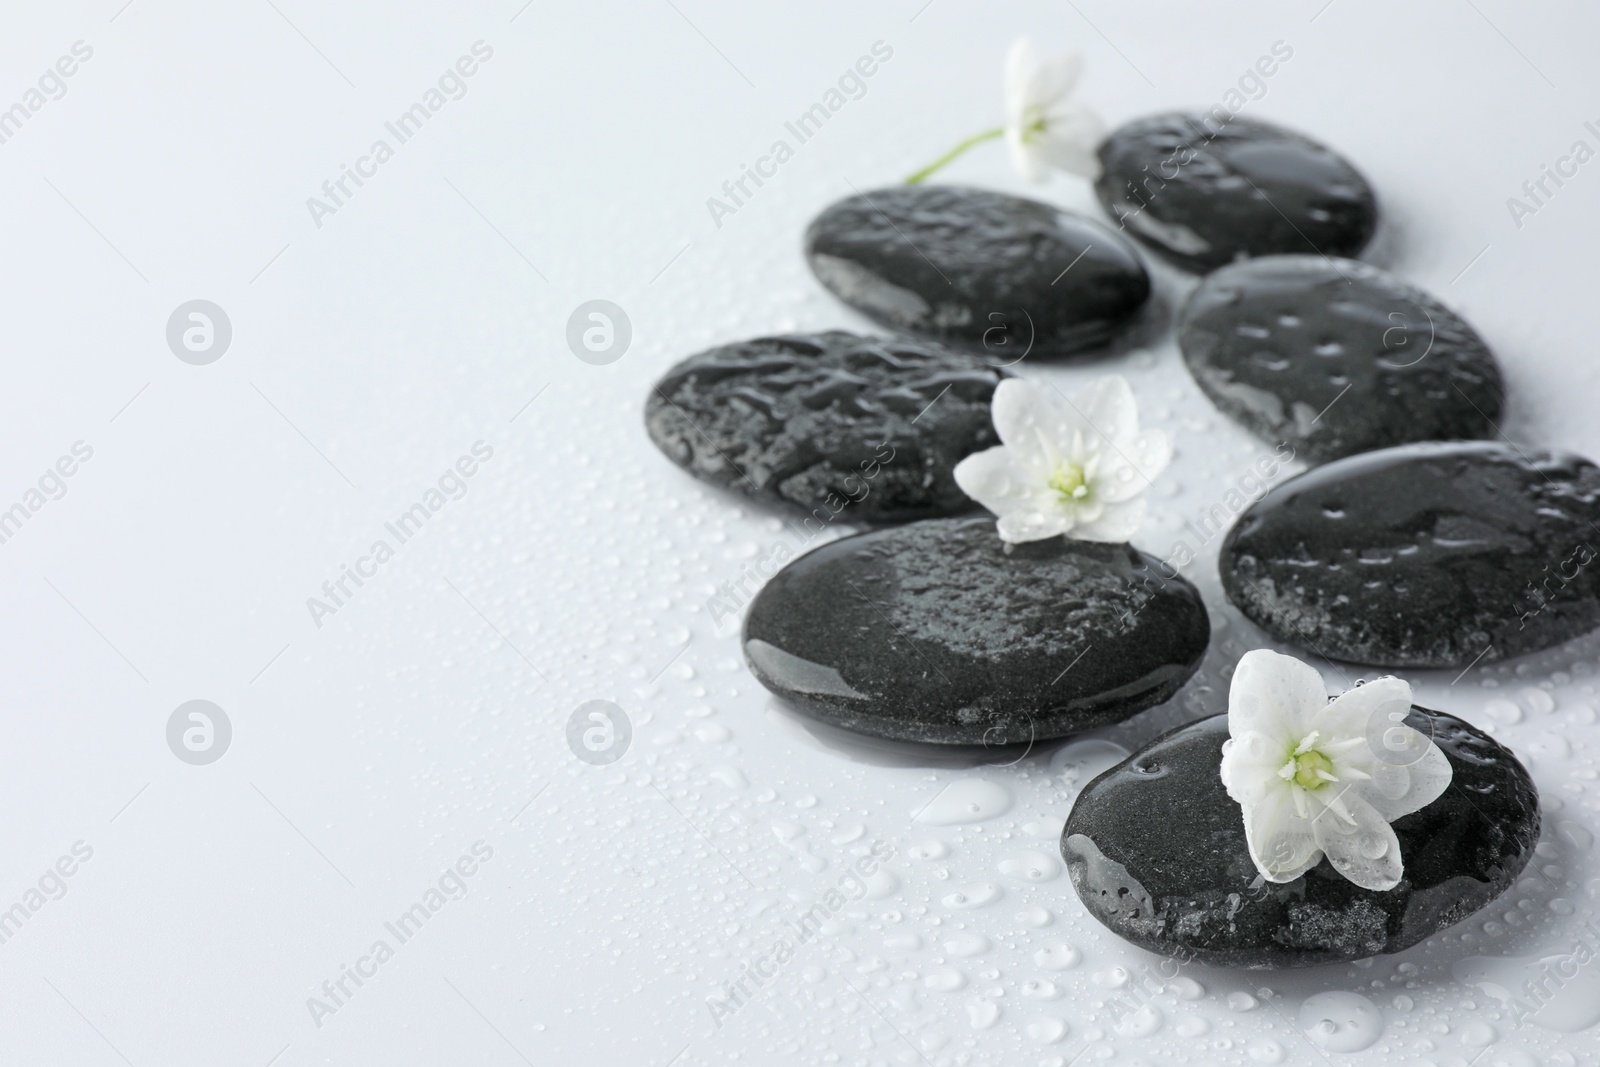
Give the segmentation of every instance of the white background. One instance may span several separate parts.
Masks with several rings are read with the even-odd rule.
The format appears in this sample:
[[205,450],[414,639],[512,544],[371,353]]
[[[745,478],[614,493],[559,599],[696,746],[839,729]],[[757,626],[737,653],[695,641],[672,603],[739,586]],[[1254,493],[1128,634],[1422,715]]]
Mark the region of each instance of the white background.
[[[976,767],[821,738],[772,704],[743,668],[732,626],[712,627],[705,600],[780,536],[773,516],[683,476],[647,443],[639,414],[649,384],[674,361],[709,344],[772,331],[865,325],[818,289],[798,255],[803,225],[832,199],[893,181],[1001,116],[1000,61],[1016,33],[1088,53],[1082,96],[1113,123],[1161,108],[1215,104],[1277,40],[1294,51],[1245,112],[1301,128],[1349,155],[1380,191],[1388,226],[1373,257],[1463,310],[1499,353],[1510,387],[1509,436],[1600,455],[1593,326],[1600,162],[1590,163],[1519,229],[1505,203],[1597,121],[1596,16],[1581,3],[1469,2],[1036,3],[716,4],[705,1],[314,4],[298,0],[100,0],[13,6],[0,37],[0,107],[9,106],[80,39],[94,55],[0,150],[0,508],[11,506],[80,439],[94,455],[0,550],[0,909],[12,905],[78,840],[94,854],[0,949],[0,1062],[22,1064],[873,1064],[1381,1062],[1571,1063],[1600,1042],[1553,1031],[1560,1004],[1518,1029],[1492,995],[1459,980],[1463,959],[1571,952],[1594,910],[1594,668],[1600,637],[1507,665],[1413,676],[1422,700],[1492,729],[1529,761],[1548,808],[1539,868],[1485,913],[1399,957],[1281,976],[1187,967],[1177,981],[1083,916],[1065,874],[1019,854],[1049,855],[1084,768],[1046,750],[1009,767]],[[1211,410],[1167,343],[1094,366],[1024,369],[1069,383],[1113,369],[1133,381],[1146,422],[1171,429],[1179,448],[1138,544],[1159,553],[1267,450]],[[875,840],[897,850],[884,879],[719,1028],[706,1003]],[[454,501],[319,629],[307,602],[480,439],[494,454]],[[704,204],[881,39],[894,58],[746,204],[716,227]],[[306,1004],[480,838],[495,854],[448,905],[319,1027]],[[479,39],[494,57],[320,229],[305,205]],[[1211,550],[1190,571],[1207,595],[1217,635],[1205,668],[1177,700],[1105,735],[1128,749],[1172,724],[1222,708],[1229,666],[1262,637],[1219,598]],[[574,707],[597,697],[623,705],[637,732],[623,760],[600,769],[574,759],[563,730]],[[595,297],[616,301],[633,320],[633,347],[609,367],[580,363],[563,340],[570,311]],[[163,336],[172,309],[196,297],[221,304],[233,323],[232,347],[209,367],[180,363]],[[235,737],[219,763],[190,767],[166,747],[167,716],[196,697],[225,708]],[[1358,992],[1382,1015],[1363,1052],[1332,1052],[1307,996]],[[1006,809],[975,823],[938,827],[911,817],[954,782],[996,784]],[[1024,191],[996,144],[952,166],[948,179]],[[1033,193],[1098,215],[1084,182],[1061,176]]]

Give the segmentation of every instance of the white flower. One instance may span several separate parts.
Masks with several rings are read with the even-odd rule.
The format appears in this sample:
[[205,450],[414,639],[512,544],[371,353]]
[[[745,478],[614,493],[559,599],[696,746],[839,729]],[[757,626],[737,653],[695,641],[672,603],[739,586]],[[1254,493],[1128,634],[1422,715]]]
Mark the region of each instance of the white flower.
[[1005,78],[1006,113],[1005,136],[1016,168],[1031,181],[1042,181],[1051,166],[1092,179],[1098,177],[1101,169],[1096,150],[1104,134],[1104,125],[1093,111],[1068,99],[1084,68],[1082,55],[1073,51],[1051,60],[1042,59],[1031,41],[1022,37],[1013,44],[1007,56]]
[[1014,543],[1038,540],[1061,534],[1085,541],[1127,542],[1138,529],[1147,509],[1140,495],[1171,458],[1173,445],[1164,431],[1139,431],[1135,399],[1126,379],[1116,375],[1094,380],[1070,402],[1051,386],[1016,378],[1002,380],[992,398],[992,420],[1003,444],[966,457],[955,468],[954,477],[961,490],[999,516],[998,533],[1003,540]]
[[1430,804],[1444,792],[1452,780],[1452,765],[1432,741],[1403,722],[1413,700],[1409,684],[1390,675],[1353,688],[1330,702],[1318,671],[1294,658],[1261,648],[1242,657],[1233,676],[1228,709],[1230,738],[1222,747],[1221,776],[1230,797],[1241,805],[1250,854],[1261,875],[1270,882],[1291,882],[1316,865],[1325,854],[1338,873],[1363,888],[1385,891],[1398,885],[1404,872],[1399,844],[1390,822]]

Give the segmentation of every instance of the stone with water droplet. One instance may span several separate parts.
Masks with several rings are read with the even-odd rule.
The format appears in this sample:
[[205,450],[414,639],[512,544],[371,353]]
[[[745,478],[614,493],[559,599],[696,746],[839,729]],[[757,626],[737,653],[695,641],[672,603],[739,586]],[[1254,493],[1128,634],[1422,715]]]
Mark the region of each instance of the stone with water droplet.
[[700,479],[772,503],[801,509],[810,515],[746,566],[745,584],[768,575],[833,521],[900,521],[972,511],[973,503],[955,484],[952,471],[961,458],[996,444],[989,401],[1004,373],[938,346],[857,336],[841,331],[748,339],[698,353],[675,365],[655,386],[646,402],[645,421],[650,438],[669,459]]
[[889,329],[928,337],[968,349],[1001,367],[1023,358],[1058,358],[1105,345],[1144,305],[1150,293],[1149,277],[1132,243],[1101,224],[1041,202],[992,191],[941,185],[898,186],[857,195],[832,204],[812,222],[805,235],[805,258],[819,281],[841,300]]
[[1188,271],[1207,272],[1244,257],[1316,251],[1329,256],[1352,256],[1360,252],[1374,233],[1379,213],[1375,195],[1361,174],[1337,153],[1302,134],[1268,123],[1232,115],[1219,121],[1215,114],[1172,112],[1137,119],[1114,130],[1097,148],[1103,170],[1094,187],[1104,208],[1132,235]]
[[1509,751],[1459,718],[1415,707],[1405,722],[1433,740],[1452,765],[1452,787],[1430,805],[1392,823],[1405,869],[1400,885],[1385,892],[1363,889],[1338,874],[1327,860],[1287,884],[1264,882],[1249,855],[1241,807],[1228,796],[1220,777],[1221,748],[1228,737],[1227,715],[1214,716],[1167,733],[1091,784],[1077,799],[1064,831],[1062,849],[1075,890],[1091,915],[1133,944],[1163,955],[1237,967],[1296,967],[1360,959],[1409,947],[1481,909],[1513,885],[1533,854],[1540,827],[1539,799],[1527,772]]
[[1275,487],[1241,514],[1219,551],[1219,572],[1229,601],[1274,637],[1333,659],[1383,667],[1467,668],[1550,647],[1600,626],[1600,468],[1576,455],[1483,442],[1411,444],[1357,455],[1314,468]]
[[842,538],[794,560],[767,582],[748,609],[743,635],[746,658],[756,679],[801,711],[844,729],[895,740],[994,746],[1031,743],[1117,722],[1169,698],[1197,669],[1210,637],[1209,619],[1197,589],[1157,560],[1126,544],[1098,544],[1062,538],[1016,545],[1002,543],[990,518],[927,521]]
[[1180,315],[1178,338],[1185,362],[1199,387],[1219,408],[1286,456],[1321,462],[1375,449],[1419,441],[1475,439],[1494,436],[1504,397],[1500,370],[1486,344],[1463,319],[1426,292],[1378,268],[1352,260],[1315,255],[1282,255],[1250,260],[1211,272],[1191,294]]

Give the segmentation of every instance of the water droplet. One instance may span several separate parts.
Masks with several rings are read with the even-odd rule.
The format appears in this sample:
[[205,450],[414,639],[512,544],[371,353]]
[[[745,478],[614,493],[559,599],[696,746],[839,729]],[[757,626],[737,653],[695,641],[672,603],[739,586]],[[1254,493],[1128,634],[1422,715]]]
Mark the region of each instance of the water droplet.
[[1052,1044],[1061,1040],[1068,1031],[1068,1025],[1064,1020],[1054,1017],[1043,1017],[1025,1027],[1029,1038],[1039,1044]]
[[1286,1056],[1284,1046],[1276,1040],[1264,1038],[1251,1041],[1246,1048],[1246,1053],[1253,1062],[1270,1065],[1276,1065],[1282,1063]]
[[941,898],[941,902],[945,907],[955,910],[969,910],[985,906],[1001,898],[1003,891],[997,883],[989,882],[980,882],[963,886]]
[[[1452,975],[1463,984],[1475,986],[1517,1013],[1520,1019],[1546,1029],[1562,1033],[1577,1033],[1600,1023],[1600,967],[1595,967],[1595,945],[1586,938],[1566,954],[1514,957],[1469,957],[1458,962],[1452,967]],[[1518,1004],[1526,1001],[1528,989],[1546,990],[1549,994],[1533,1005],[1534,1011],[1518,1010]]]
[[914,815],[913,822],[939,826],[961,825],[979,822],[996,817],[1009,809],[1012,801],[1011,795],[1000,785],[981,779],[964,779],[952,783]]
[[1048,970],[1064,970],[1075,966],[1081,961],[1081,954],[1077,948],[1065,942],[1053,942],[1038,950],[1033,957],[1035,964]]
[[988,938],[980,934],[971,932],[958,934],[944,941],[943,948],[946,954],[960,958],[968,958],[982,954],[990,949],[991,943]]
[[1255,1009],[1259,1003],[1255,996],[1243,991],[1235,991],[1228,994],[1225,1001],[1228,1007],[1237,1012],[1246,1012]]
[[1331,991],[1313,995],[1304,1001],[1299,1012],[1300,1027],[1316,1045],[1328,1051],[1353,1052],[1368,1048],[1378,1040],[1384,1029],[1383,1015],[1371,1001],[1359,994],[1343,991]]
[[967,1001],[966,1008],[970,1024],[973,1029],[987,1029],[993,1026],[999,1019],[1001,1012],[1000,1005],[990,1000],[978,998]]
[[1164,1018],[1161,1012],[1152,1004],[1144,1003],[1134,1010],[1124,1014],[1116,1021],[1115,1028],[1120,1035],[1132,1037],[1148,1037],[1161,1028]]
[[1026,850],[1014,854],[1001,861],[998,866],[1001,875],[1014,882],[1035,883],[1050,881],[1060,874],[1062,867],[1061,863],[1056,857],[1037,850]]

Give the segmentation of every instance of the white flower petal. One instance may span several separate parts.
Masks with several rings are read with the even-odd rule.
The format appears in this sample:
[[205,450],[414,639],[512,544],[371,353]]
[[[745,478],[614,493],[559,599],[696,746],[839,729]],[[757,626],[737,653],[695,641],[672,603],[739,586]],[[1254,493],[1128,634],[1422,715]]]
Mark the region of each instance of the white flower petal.
[[1348,821],[1338,815],[1335,805],[1329,805],[1312,824],[1315,840],[1336,870],[1350,881],[1363,888],[1380,891],[1394,888],[1401,880],[1403,868],[1398,839],[1388,821],[1352,788],[1338,796],[1337,806],[1349,814],[1353,821]]
[[1075,539],[1106,543],[1127,543],[1141,526],[1147,511],[1147,503],[1143,498],[1122,502],[1106,503],[1101,506],[1098,516],[1091,521],[1085,516],[1080,516],[1080,520],[1073,530],[1072,535]]
[[1073,530],[1074,520],[1064,512],[1048,513],[1036,510],[1018,510],[1001,516],[997,523],[997,531],[1002,540],[1011,543],[1022,543],[1040,540],[1068,533]]
[[1013,452],[1004,446],[995,446],[980,452],[971,454],[959,462],[953,470],[954,479],[963,492],[998,516],[1033,507],[1032,498],[1042,484],[1034,472],[1017,464]]
[[1131,438],[1118,442],[1120,451],[1143,472],[1146,479],[1153,480],[1171,461],[1173,454],[1173,440],[1167,433],[1158,429],[1150,429],[1134,434]]
[[1008,125],[1005,137],[1013,165],[1022,176],[1033,183],[1043,182],[1050,173],[1045,161],[1036,150],[1037,141],[1030,141],[1026,139],[1020,127]]
[[1008,126],[1020,126],[1028,109],[1037,103],[1036,89],[1041,61],[1036,47],[1029,37],[1018,37],[1008,50],[1004,68],[1004,93]]
[[1225,740],[1222,750],[1221,777],[1230,798],[1245,807],[1255,806],[1269,790],[1281,788],[1276,776],[1284,761],[1282,746],[1263,734],[1250,732]]
[[1076,86],[1085,65],[1081,53],[1069,52],[1048,60],[1043,59],[1030,38],[1017,38],[1008,51],[1005,67],[1005,94],[1008,123],[1021,123],[1033,113],[1042,112],[1066,99]]
[[1051,387],[1024,379],[1006,378],[996,387],[991,404],[993,422],[997,433],[1006,448],[1013,450],[1015,461],[1039,474],[1041,482],[1052,474],[1065,461],[1075,434],[1083,432],[1082,422],[1061,404],[1059,398]]
[[1150,479],[1133,463],[1124,457],[1121,450],[1107,450],[1100,454],[1098,468],[1094,477],[1094,494],[1096,498],[1108,503],[1120,503],[1138,496],[1150,487]]
[[1131,437],[1138,432],[1137,404],[1130,384],[1120,375],[1109,375],[1091,381],[1071,399],[1071,404],[1084,422],[1103,438],[1115,444]]
[[1245,828],[1249,852],[1259,872],[1269,881],[1280,883],[1293,881],[1320,862],[1322,853],[1311,824],[1296,815],[1289,786],[1267,792],[1260,802],[1245,810]]
[[1324,731],[1325,736],[1362,737],[1381,743],[1385,733],[1391,726],[1403,726],[1412,705],[1412,690],[1407,682],[1392,676],[1386,676],[1354,687],[1341,694],[1318,713],[1313,726]]
[[1426,807],[1445,792],[1453,779],[1453,767],[1441,749],[1419,733],[1413,731],[1419,739],[1427,744],[1419,758],[1407,764],[1386,764],[1381,758],[1375,763],[1372,781],[1360,792],[1384,818],[1391,821]]
[[1312,727],[1312,719],[1328,703],[1326,685],[1317,670],[1294,658],[1263,648],[1246,652],[1236,667],[1230,688],[1228,716],[1230,733],[1234,737],[1246,732],[1257,732],[1289,744],[1291,751]]
[[1053,112],[1045,118],[1045,128],[1033,138],[1032,146],[1039,157],[1055,168],[1093,180],[1100,176],[1101,168],[1098,149],[1105,136],[1105,126],[1097,114],[1087,108],[1077,105],[1068,105]]

